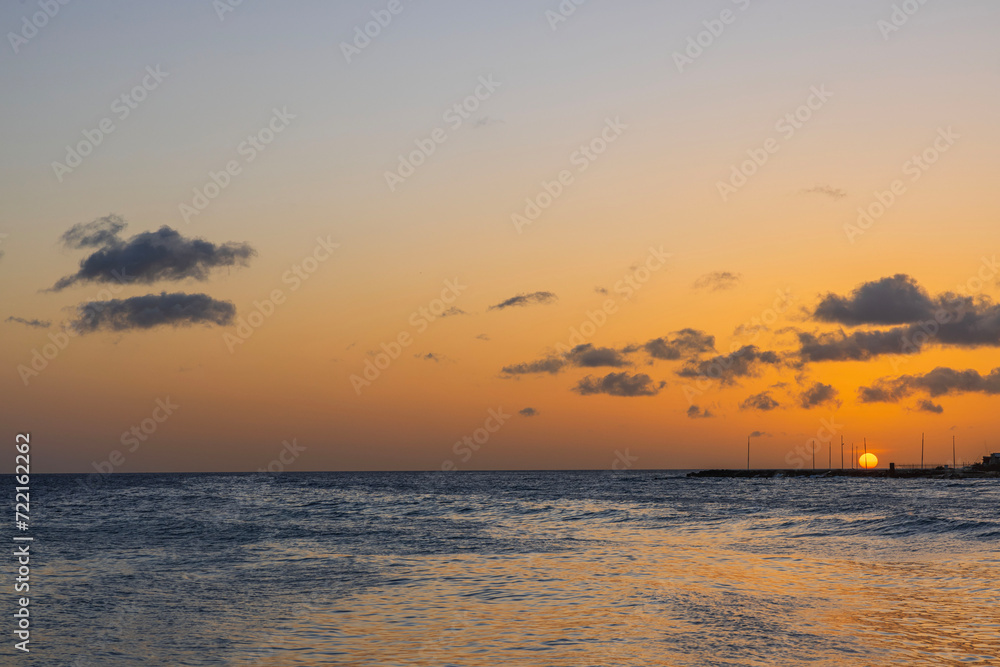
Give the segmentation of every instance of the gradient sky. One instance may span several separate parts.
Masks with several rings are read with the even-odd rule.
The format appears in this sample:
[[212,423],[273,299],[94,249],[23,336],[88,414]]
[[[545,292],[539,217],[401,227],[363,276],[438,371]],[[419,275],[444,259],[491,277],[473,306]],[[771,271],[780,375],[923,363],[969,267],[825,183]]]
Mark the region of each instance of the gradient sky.
[[[559,2],[409,2],[349,63],[341,46],[390,2],[244,2],[222,15],[211,0],[134,3],[71,1],[26,40],[12,38],[39,9],[37,2],[5,3],[0,12],[5,41],[0,50],[0,252],[0,412],[7,433],[31,431],[37,472],[89,472],[119,451],[115,472],[259,470],[286,454],[285,470],[479,469],[740,467],[753,431],[755,467],[811,466],[810,438],[833,439],[867,444],[885,462],[918,463],[920,434],[926,431],[928,462],[949,462],[953,434],[966,461],[1000,448],[992,417],[997,394],[988,374],[1000,364],[999,274],[990,266],[1000,247],[995,181],[1000,97],[1000,6],[986,0],[928,2],[892,32],[893,1],[587,2],[556,24]],[[35,376],[22,369],[76,320],[80,305],[107,299],[106,283],[82,279],[59,291],[46,291],[89,256],[163,227],[216,244],[248,244],[256,253],[246,262],[123,287],[114,299],[183,292],[234,305],[236,315],[220,324],[177,322],[75,335]],[[864,284],[883,313],[904,296],[933,302],[948,291],[973,297],[974,331],[934,337],[915,354],[876,354],[852,361],[817,361],[803,354],[800,333],[843,337],[913,325],[922,319],[850,322],[818,316],[820,304],[845,303]],[[702,382],[683,370],[749,344],[778,360]],[[61,240],[70,228],[115,214],[129,224],[108,247],[72,248]],[[714,351],[684,349],[678,359],[654,359],[640,346],[690,328],[711,339]],[[360,395],[351,382],[387,343],[406,333],[413,341]],[[390,190],[385,175],[437,129],[444,140],[414,173]],[[557,347],[609,299],[616,312],[582,342],[598,349],[567,356]],[[180,208],[233,160],[240,171],[202,211],[186,220]],[[518,228],[511,219],[565,170],[568,184],[532,224]],[[115,127],[69,174],[52,167],[107,117]],[[861,235],[844,232],[897,178],[906,189]],[[250,162],[240,144],[271,123],[276,109],[295,117]],[[765,145],[774,153],[724,201],[718,184]],[[420,326],[419,314],[455,279],[462,285],[451,315]],[[178,407],[132,450],[122,437],[168,399]],[[729,22],[681,72],[675,56],[726,11]],[[240,324],[277,289],[284,300],[243,343],[233,344]],[[158,67],[167,75],[122,119],[117,101]],[[650,259],[650,247],[671,255],[632,295],[619,287]],[[303,281],[289,272],[312,256],[320,238],[340,245]],[[477,451],[455,444],[487,427],[490,409],[511,414]],[[947,150],[915,180],[911,162],[951,129]],[[602,155],[581,161],[580,147],[601,136],[609,122],[618,127]],[[483,98],[459,125],[447,112],[478,89]],[[920,379],[938,367],[966,372],[941,385]],[[784,119],[812,99],[815,107],[792,133]],[[540,359],[559,372],[510,373]],[[861,388],[882,387],[890,400],[869,402]],[[820,384],[815,405],[804,407],[801,393]],[[494,307],[522,294],[522,306]]]

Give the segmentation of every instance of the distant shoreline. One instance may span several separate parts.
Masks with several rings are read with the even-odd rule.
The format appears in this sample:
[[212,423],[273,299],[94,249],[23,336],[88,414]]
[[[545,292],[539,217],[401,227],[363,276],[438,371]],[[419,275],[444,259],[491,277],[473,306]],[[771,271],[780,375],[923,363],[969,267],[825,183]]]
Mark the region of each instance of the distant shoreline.
[[975,479],[1000,478],[999,470],[935,468],[933,469],[871,469],[867,470],[851,469],[778,469],[743,470],[724,469],[704,470],[688,473],[687,477],[704,478],[764,478],[787,477],[851,477],[874,478],[898,478]]

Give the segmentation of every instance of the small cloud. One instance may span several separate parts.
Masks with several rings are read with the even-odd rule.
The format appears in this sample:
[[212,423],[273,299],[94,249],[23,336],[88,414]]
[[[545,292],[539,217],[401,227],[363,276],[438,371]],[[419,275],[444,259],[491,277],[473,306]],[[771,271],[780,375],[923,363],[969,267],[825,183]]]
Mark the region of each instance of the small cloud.
[[836,189],[828,185],[818,185],[812,188],[804,189],[800,192],[803,194],[814,194],[826,196],[831,198],[837,200],[847,197],[847,192],[842,189]]
[[580,381],[574,391],[582,395],[606,394],[611,396],[626,397],[655,396],[667,384],[663,382],[656,384],[648,375],[642,374],[633,375],[624,372],[620,373],[611,373],[602,378],[596,378],[588,376]]
[[688,418],[695,419],[711,418],[715,416],[707,409],[702,410],[699,406],[695,405],[691,405],[687,411]]
[[101,330],[114,331],[140,330],[161,326],[189,326],[195,324],[226,326],[232,324],[236,313],[235,306],[230,302],[216,300],[204,294],[191,294],[177,293],[169,294],[165,293],[139,296],[126,299],[84,303],[78,306],[78,314],[72,324],[80,332],[85,334]]
[[500,310],[512,307],[523,307],[535,304],[543,305],[555,302],[558,298],[554,293],[546,291],[540,291],[528,294],[520,294],[505,300],[495,305],[489,307],[490,310]]
[[[641,346],[652,358],[662,360],[677,360],[683,357],[696,357],[702,353],[714,351],[716,338],[701,331],[688,328],[676,332],[670,336],[650,340]],[[627,348],[625,352],[633,352],[636,348]]]
[[800,405],[807,410],[827,403],[835,403],[839,406],[841,401],[837,400],[838,393],[836,389],[830,385],[824,384],[817,382],[811,387],[800,394]]
[[5,322],[10,322],[19,323],[32,328],[47,328],[51,326],[51,322],[37,319],[33,319],[29,320],[24,318],[12,316],[6,319]]
[[467,312],[457,307],[451,307],[442,313],[440,317],[449,317],[467,315],[469,314]]
[[741,404],[741,409],[748,410],[771,411],[780,407],[780,404],[770,396],[769,392],[766,391],[748,398]]
[[420,354],[413,355],[418,359],[440,363],[442,360],[442,358],[434,353],[430,352],[422,355]]
[[630,364],[618,350],[607,348],[596,348],[591,344],[582,344],[572,349],[566,356],[567,360],[573,365],[586,368],[601,367],[623,367]]
[[483,116],[473,120],[473,128],[481,128],[496,124],[499,124],[505,122],[503,120],[495,118],[488,116]]
[[693,289],[700,290],[721,291],[734,289],[742,282],[743,278],[741,274],[729,272],[713,272],[704,275],[698,278],[693,285]]
[[205,280],[213,269],[246,265],[257,252],[246,243],[228,243],[217,245],[201,239],[187,238],[166,225],[156,231],[140,233],[127,240],[122,239],[117,235],[126,225],[119,216],[109,216],[92,222],[76,225],[61,236],[65,245],[77,249],[93,247],[99,248],[81,261],[79,271],[61,279],[50,289],[59,291],[79,282],[99,282],[132,281],[148,284],[158,281],[177,281],[186,279]]
[[603,295],[608,295],[609,293],[608,289],[607,289],[603,287],[595,287],[594,290],[597,293]]
[[485,334],[479,334],[476,338],[476,339],[485,341],[489,341],[492,340],[490,336],[484,333]]
[[544,359],[532,362],[516,364],[504,367],[500,371],[505,375],[510,375],[539,374],[543,373],[556,374],[564,367],[566,363],[563,359],[556,357],[551,357]]
[[754,430],[750,435],[750,437],[771,437],[773,436],[769,432],[765,432],[757,430]]
[[943,406],[934,403],[928,399],[922,399],[917,405],[917,410],[921,412],[927,412],[937,414],[942,414],[944,410]]
[[539,414],[534,408],[529,407],[519,410],[519,414],[525,417],[534,417]]

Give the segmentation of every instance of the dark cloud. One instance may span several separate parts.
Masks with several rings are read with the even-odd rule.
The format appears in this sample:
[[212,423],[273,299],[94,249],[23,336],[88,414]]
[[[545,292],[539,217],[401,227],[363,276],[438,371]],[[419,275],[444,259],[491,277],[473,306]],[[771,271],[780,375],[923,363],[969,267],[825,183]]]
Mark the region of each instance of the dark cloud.
[[122,331],[153,328],[159,326],[187,326],[198,324],[226,326],[233,323],[236,311],[233,303],[216,300],[204,294],[191,294],[177,293],[169,294],[165,293],[139,296],[126,299],[84,303],[78,307],[78,314],[72,325],[82,334],[101,330]]
[[[653,339],[644,344],[642,348],[653,358],[663,360],[677,360],[683,358],[696,356],[701,353],[712,352],[715,348],[715,337],[698,330],[688,328],[677,332],[668,337]],[[625,351],[633,351],[637,348],[630,348]]]
[[457,307],[450,307],[439,316],[442,317],[446,317],[467,315],[469,314],[467,312]]
[[950,295],[952,305],[945,311],[941,305],[926,321],[883,330],[844,332],[819,335],[799,332],[800,353],[804,361],[861,361],[885,354],[917,354],[927,345],[966,347],[1000,347],[1000,307],[984,297],[975,301]]
[[623,367],[629,365],[628,360],[617,350],[610,348],[596,348],[590,344],[583,344],[572,349],[566,356],[568,362],[575,366],[587,368],[604,367]]
[[721,355],[701,362],[693,362],[678,372],[678,376],[690,378],[702,377],[719,380],[725,383],[730,383],[739,377],[757,376],[761,365],[768,365],[777,366],[783,363],[781,357],[773,351],[761,351],[756,346],[748,345],[728,355]]
[[765,432],[757,430],[758,431],[754,431],[749,435],[752,437],[772,437],[772,434]]
[[38,328],[47,328],[51,326],[51,322],[37,319],[33,319],[29,320],[21,317],[10,316],[4,321],[7,322],[19,323],[29,327]]
[[863,403],[874,403],[878,402],[895,403],[916,393],[927,393],[931,398],[951,394],[978,393],[989,395],[1000,394],[1000,368],[993,369],[986,377],[972,369],[961,371],[945,367],[939,367],[923,375],[906,375],[895,378],[880,378],[872,387],[860,387],[859,392],[859,400]]
[[606,394],[611,396],[628,397],[655,396],[666,383],[655,383],[648,375],[642,374],[633,375],[623,372],[621,373],[611,373],[602,378],[596,378],[588,376],[580,381],[574,390],[582,395]]
[[491,339],[490,335],[484,334],[479,334],[479,335],[475,337],[480,340],[486,341],[490,341]]
[[505,300],[495,305],[489,307],[490,310],[500,310],[512,307],[522,307],[534,304],[548,304],[556,301],[558,297],[554,293],[545,291],[540,291],[528,294],[520,294]]
[[814,310],[814,317],[820,321],[835,322],[851,326],[866,324],[907,324],[932,319],[940,306],[939,301],[933,299],[911,277],[904,274],[897,275],[861,285],[848,298],[828,293]]
[[817,382],[808,389],[800,394],[800,403],[802,407],[808,409],[828,403],[840,403],[837,399],[838,391],[830,385]]
[[565,360],[557,357],[549,357],[549,358],[527,363],[522,363],[504,367],[501,372],[506,375],[538,374],[543,373],[556,374],[563,369],[566,364]]
[[502,369],[502,373],[506,375],[516,375],[546,373],[555,374],[567,366],[572,366],[584,368],[610,367],[617,368],[628,366],[629,362],[620,351],[610,348],[597,348],[590,344],[582,344],[572,349],[561,357],[552,356],[537,361],[507,366]]
[[918,402],[917,407],[917,411],[926,412],[937,414],[942,414],[944,410],[943,406],[934,403],[928,399],[923,399]]
[[609,290],[603,287],[595,287],[594,290],[597,293],[603,295],[607,295],[609,294]]
[[827,196],[837,200],[847,197],[847,192],[842,189],[837,189],[827,185],[818,185],[812,188],[802,190],[802,194],[815,194]]
[[441,363],[442,359],[438,354],[430,352],[425,354],[419,354],[415,355],[416,358],[427,361],[431,361]]
[[706,274],[698,278],[693,285],[693,289],[700,290],[722,291],[736,288],[742,282],[743,278],[741,274],[720,271]]
[[61,240],[67,247],[78,249],[93,247],[101,247],[115,244],[120,242],[119,233],[126,228],[127,224],[121,216],[112,214],[105,217],[96,219],[90,222],[76,224],[61,236]]
[[699,406],[695,405],[691,405],[687,411],[688,418],[695,419],[711,418],[715,416],[707,409],[702,410]]
[[162,280],[175,281],[191,278],[204,281],[212,269],[223,267],[245,266],[256,251],[245,243],[228,243],[219,245],[200,239],[188,239],[166,225],[155,232],[143,232],[123,242],[105,224],[98,229],[89,226],[95,223],[88,223],[82,228],[74,227],[63,236],[65,241],[68,234],[78,248],[103,243],[99,249],[81,261],[79,271],[58,281],[52,289],[58,291],[79,282],[89,281],[98,282],[130,281],[147,284]]
[[533,417],[539,414],[534,408],[529,407],[519,410],[519,414],[525,417]]
[[769,392],[766,391],[748,398],[741,404],[741,409],[747,410],[771,411],[781,406],[778,402],[770,396]]

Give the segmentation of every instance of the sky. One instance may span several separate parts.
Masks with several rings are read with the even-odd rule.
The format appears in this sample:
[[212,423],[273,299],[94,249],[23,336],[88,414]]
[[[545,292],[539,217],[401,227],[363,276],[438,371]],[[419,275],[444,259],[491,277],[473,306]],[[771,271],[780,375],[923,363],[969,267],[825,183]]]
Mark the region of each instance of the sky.
[[745,466],[748,436],[753,468],[839,464],[839,445],[866,444],[884,463],[919,464],[921,435],[926,433],[927,463],[950,463],[954,436],[960,462],[1000,448],[991,413],[1000,390],[1000,231],[995,193],[1000,7],[986,0],[808,3],[787,0],[416,2],[382,0],[346,3],[184,0],[168,3],[20,1],[0,7],[0,146],[0,419],[7,433],[31,432],[36,471],[80,473],[291,470],[667,469]]

